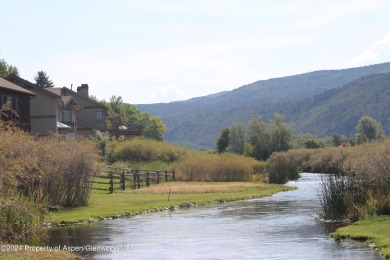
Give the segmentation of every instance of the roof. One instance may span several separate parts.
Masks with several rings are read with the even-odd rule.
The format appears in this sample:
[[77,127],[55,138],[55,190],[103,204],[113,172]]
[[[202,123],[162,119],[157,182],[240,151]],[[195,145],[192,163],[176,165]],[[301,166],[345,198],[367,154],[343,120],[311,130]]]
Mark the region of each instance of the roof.
[[[81,95],[78,93],[66,87],[59,88],[55,88],[45,88],[55,94],[60,95],[64,94],[68,96],[76,96],[80,98],[84,99],[92,103],[105,109],[106,109],[106,107],[100,103],[88,97]],[[88,85],[86,84],[81,84],[84,85]]]
[[35,84],[18,76],[14,75],[11,75],[6,77],[7,80],[19,86],[28,91],[27,89],[30,89],[33,93],[37,91],[38,91],[54,98],[58,99],[61,96],[47,90],[47,88],[43,88],[39,87]]
[[[63,89],[64,89],[73,96],[74,95],[83,99],[87,100],[92,103],[105,109],[106,109],[106,106],[105,106],[98,102],[88,97],[81,95],[74,91],[66,87],[63,87]],[[84,85],[88,85],[86,84],[81,84]]]
[[46,88],[47,90],[57,95],[61,96],[61,88]]
[[18,93],[30,96],[35,96],[35,94],[34,93],[19,86],[2,78],[0,78],[0,88],[3,88],[9,90],[9,91],[18,92]]
[[80,104],[71,96],[62,96],[62,100],[64,104],[64,106],[76,111],[80,111],[82,108]]

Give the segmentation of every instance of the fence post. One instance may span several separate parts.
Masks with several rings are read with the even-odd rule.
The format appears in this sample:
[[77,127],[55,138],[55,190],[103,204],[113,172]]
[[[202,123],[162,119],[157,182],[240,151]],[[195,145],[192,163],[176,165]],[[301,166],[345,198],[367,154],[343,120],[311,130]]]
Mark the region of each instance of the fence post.
[[172,170],[172,180],[175,181],[175,170]]
[[121,174],[122,189],[123,190],[125,190],[125,185],[126,187],[125,182],[125,172],[124,170]]
[[[126,176],[129,176],[129,179],[128,179],[130,184],[131,181],[130,178],[131,170],[129,169],[127,170],[126,171]],[[131,187],[129,183],[129,186],[127,187]],[[126,182],[126,179],[125,180]]]
[[165,172],[165,182],[168,182],[168,173],[166,169]]
[[137,188],[137,184],[136,186],[137,182],[137,175],[135,170],[133,173],[133,188],[136,189]]
[[138,190],[140,187],[140,175],[138,171],[137,173],[137,182]]
[[113,181],[113,175],[111,172],[109,175],[110,179],[110,183],[109,192],[112,193],[114,192]]
[[146,186],[149,187],[150,185],[150,175],[149,171],[147,171],[146,176]]
[[161,183],[160,182],[159,170],[158,172],[157,170],[157,184]]

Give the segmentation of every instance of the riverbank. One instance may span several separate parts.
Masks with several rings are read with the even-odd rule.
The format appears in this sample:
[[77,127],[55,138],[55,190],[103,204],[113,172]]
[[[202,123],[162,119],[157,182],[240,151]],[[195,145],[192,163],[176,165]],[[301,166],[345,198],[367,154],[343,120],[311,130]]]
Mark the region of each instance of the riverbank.
[[228,201],[240,200],[268,196],[278,192],[290,190],[294,188],[281,185],[249,182],[176,182],[172,183],[165,183],[145,188],[109,194],[104,191],[94,191],[92,192],[89,206],[65,209],[60,209],[56,212],[52,212],[45,218],[45,222],[49,225],[63,225],[93,222],[101,220],[130,216],[157,211],[168,210],[173,210],[177,208],[201,206]]
[[48,260],[57,259],[68,260],[83,259],[77,255],[70,252],[55,250],[57,251],[52,251],[47,249],[43,247],[39,247],[20,245],[0,245],[2,249],[0,252],[0,259],[7,260],[21,259],[32,260]]
[[377,216],[369,217],[364,220],[358,221],[349,226],[337,229],[332,235],[332,236],[336,241],[340,241],[342,239],[348,239],[360,241],[364,241],[368,242],[371,246],[380,250],[380,254],[387,259],[390,259],[390,216]]

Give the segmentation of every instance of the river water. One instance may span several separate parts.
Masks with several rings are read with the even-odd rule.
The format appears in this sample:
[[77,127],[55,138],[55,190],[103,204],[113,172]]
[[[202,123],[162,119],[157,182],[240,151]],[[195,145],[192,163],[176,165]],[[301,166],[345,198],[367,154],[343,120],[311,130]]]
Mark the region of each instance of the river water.
[[292,186],[298,186],[297,190],[279,193],[270,197],[225,203],[201,208],[170,211],[141,215],[130,218],[103,221],[95,224],[50,229],[49,246],[59,246],[68,250],[78,250],[85,259],[381,259],[378,252],[372,249],[365,243],[349,242],[343,241],[339,244],[329,237],[329,232],[335,228],[329,224],[322,223],[318,220],[316,212],[318,207],[317,187],[321,178],[314,174],[303,174],[300,180],[286,184]]

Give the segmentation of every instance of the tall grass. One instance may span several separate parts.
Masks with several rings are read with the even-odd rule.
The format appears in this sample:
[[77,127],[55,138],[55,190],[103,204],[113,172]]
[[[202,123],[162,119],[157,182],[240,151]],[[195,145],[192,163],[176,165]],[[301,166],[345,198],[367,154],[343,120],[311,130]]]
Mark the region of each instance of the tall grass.
[[364,214],[364,210],[368,197],[368,190],[364,188],[363,183],[359,181],[354,177],[336,174],[331,174],[327,175],[322,175],[321,180],[321,184],[319,188],[320,207],[321,211],[320,214],[323,219],[337,221],[342,221],[355,220],[361,218]]
[[247,181],[251,179],[251,175],[255,172],[256,169],[261,169],[260,165],[261,163],[251,158],[229,153],[219,154],[212,154],[205,152],[189,152],[179,160],[173,164],[176,171],[176,179],[186,181],[217,181],[215,182],[224,181]]
[[268,160],[269,164],[269,181],[272,183],[278,183],[282,184],[290,180],[298,178],[298,172],[332,173],[338,174],[347,172],[347,160],[351,151],[350,148],[326,148],[324,149],[301,149],[291,150],[287,152],[274,153]]
[[[324,218],[333,219],[362,219],[369,215],[373,215],[390,214],[390,140],[382,142],[368,143],[355,147],[346,159],[345,165],[348,170],[348,176],[343,177],[339,176],[334,179],[330,179],[323,182],[321,198]],[[336,182],[337,185],[332,185]]]
[[368,213],[373,214],[390,214],[390,139],[383,142],[367,143],[357,147],[356,151],[350,156],[349,161],[351,169],[350,168],[351,173],[356,179],[360,180],[365,189],[366,189],[370,192],[367,204]]
[[359,146],[344,148],[346,147],[318,149],[316,150],[304,149],[293,150],[281,153],[274,153],[268,160],[269,166],[268,170],[269,174],[269,181],[272,183],[283,183],[298,177],[297,172],[308,172],[325,173],[332,174],[327,177],[323,177],[319,193],[323,218],[336,220],[357,219],[361,219],[368,215],[385,214],[390,214],[390,141],[386,140],[382,142],[367,143]]
[[95,149],[95,144],[86,140],[76,140],[60,141],[59,137],[53,136],[49,138],[36,138],[16,128],[6,125],[0,120],[0,223],[0,240],[13,241],[19,241],[29,239],[37,232],[33,231],[40,221],[43,208],[60,206],[69,207],[87,205],[90,192],[90,184],[85,181],[95,174],[96,170],[97,153]]
[[136,138],[131,140],[123,141],[114,141],[109,145],[111,160],[114,165],[121,167],[128,167],[136,169],[160,170],[169,168],[175,170],[176,174],[176,180],[189,181],[246,181],[251,180],[253,172],[263,173],[265,168],[265,162],[260,162],[253,159],[231,153],[217,154],[199,151],[192,151],[179,146],[152,140]]
[[174,145],[163,142],[156,141],[147,139],[135,138],[135,139],[123,141],[114,141],[109,144],[111,160],[114,161],[129,161],[146,162],[155,161],[172,162],[178,159],[182,156],[186,154],[187,150],[179,146]]

